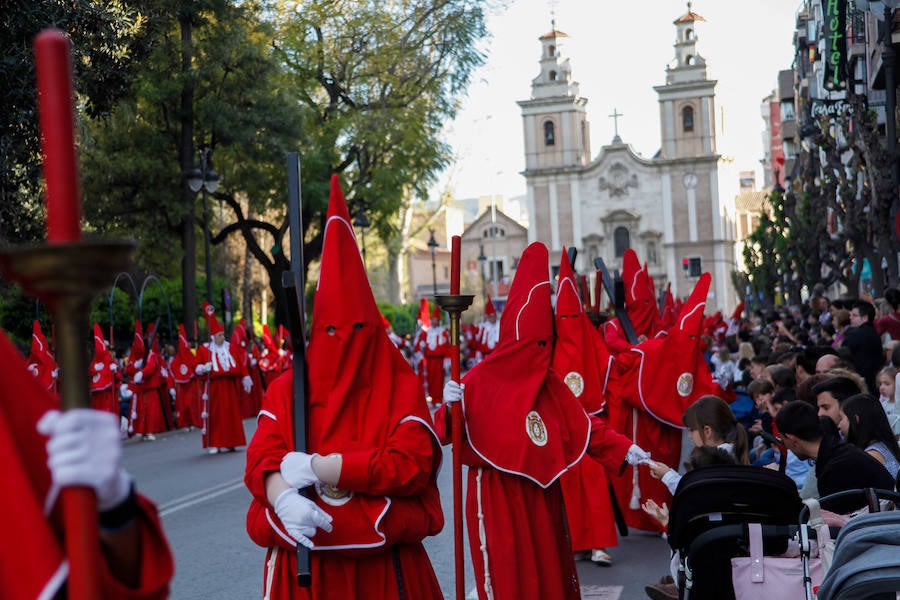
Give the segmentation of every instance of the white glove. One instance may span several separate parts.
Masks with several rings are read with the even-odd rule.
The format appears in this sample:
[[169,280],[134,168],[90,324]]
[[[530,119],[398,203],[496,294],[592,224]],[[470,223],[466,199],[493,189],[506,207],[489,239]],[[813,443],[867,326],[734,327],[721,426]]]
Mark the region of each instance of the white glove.
[[38,374],[38,367],[36,363],[32,363],[32,364],[27,365],[27,369],[33,374],[31,375],[37,376]]
[[121,397],[125,399],[129,399],[133,396],[133,392],[130,389],[126,383],[122,383],[119,388]]
[[319,480],[312,468],[312,459],[317,454],[310,454],[303,452],[288,452],[283,458],[281,462],[280,471],[283,478],[292,488],[301,489],[318,482]]
[[144,360],[142,359],[138,359],[134,364],[134,368],[139,370],[143,368],[144,364]]
[[54,368],[51,373],[52,377],[54,380],[58,378],[59,374],[59,368]]
[[443,400],[447,403],[459,402],[463,397],[464,385],[460,383],[456,382],[451,379],[444,385],[443,392]]
[[175,399],[176,395],[176,392],[174,388],[170,388],[169,390],[169,394],[172,399]]
[[250,365],[252,366],[256,366],[258,363],[259,362],[255,359],[251,358],[250,361]]
[[329,533],[332,529],[332,517],[317,507],[314,502],[301,495],[294,489],[287,489],[279,495],[273,506],[277,515],[290,535],[299,543],[309,548],[314,547],[311,538],[316,534],[316,528],[320,528]]
[[142,372],[138,371],[139,372],[136,372],[133,378],[134,384],[138,384],[142,383],[143,379],[143,376]]
[[248,375],[242,378],[241,382],[245,393],[250,393],[252,386],[252,378]]
[[213,363],[211,362],[206,362],[208,363],[204,363],[204,370],[206,374],[210,373],[213,369]]
[[89,409],[75,409],[62,412],[51,410],[44,414],[37,424],[37,430],[50,438],[47,442],[48,465],[54,484],[61,486],[84,486],[93,488],[96,493],[98,510],[103,512],[120,504],[128,497],[131,487],[131,476],[121,467],[121,449],[118,418],[110,413]]
[[113,362],[114,363],[110,363],[109,367],[110,371],[115,372],[116,372],[118,368],[117,364]]
[[642,462],[650,459],[650,454],[635,444],[632,444],[628,450],[625,459],[629,465],[636,465]]

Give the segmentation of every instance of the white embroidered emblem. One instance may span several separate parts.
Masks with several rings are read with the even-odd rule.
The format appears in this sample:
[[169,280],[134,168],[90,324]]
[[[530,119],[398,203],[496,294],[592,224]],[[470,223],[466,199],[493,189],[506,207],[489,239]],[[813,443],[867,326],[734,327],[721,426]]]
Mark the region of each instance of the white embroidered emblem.
[[183,364],[181,364],[179,368],[179,371],[181,375],[187,375],[188,373],[188,369],[187,365]]
[[694,381],[693,374],[686,372],[680,375],[677,381],[676,388],[679,395],[683,397],[687,397],[692,393]]
[[353,497],[353,492],[337,488],[329,484],[318,482],[315,486],[316,492],[323,501],[324,502],[332,506],[340,506],[347,503]]
[[97,373],[93,375],[92,380],[93,383],[97,383],[100,379],[100,375],[101,374]]
[[538,446],[542,446],[547,445],[548,437],[546,428],[539,414],[535,411],[530,411],[526,416],[526,432],[533,443]]
[[576,397],[580,397],[584,390],[584,381],[582,376],[579,372],[572,371],[565,376],[564,381],[574,395]]

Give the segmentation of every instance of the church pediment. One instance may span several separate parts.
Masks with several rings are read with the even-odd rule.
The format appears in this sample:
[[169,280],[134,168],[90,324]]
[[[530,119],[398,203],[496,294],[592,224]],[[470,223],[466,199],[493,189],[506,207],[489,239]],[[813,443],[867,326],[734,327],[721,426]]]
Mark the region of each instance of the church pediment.
[[598,179],[598,186],[601,191],[607,191],[611,198],[628,196],[630,188],[637,188],[639,184],[637,175],[635,171],[627,166],[622,162],[616,160]]

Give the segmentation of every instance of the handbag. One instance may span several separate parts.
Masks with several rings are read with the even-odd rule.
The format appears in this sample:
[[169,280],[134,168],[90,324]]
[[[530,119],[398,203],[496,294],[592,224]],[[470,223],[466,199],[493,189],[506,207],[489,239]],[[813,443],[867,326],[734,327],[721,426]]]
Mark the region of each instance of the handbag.
[[[805,597],[803,566],[801,557],[795,545],[793,555],[763,556],[762,526],[757,523],[748,524],[750,557],[732,557],[732,583],[736,600],[795,600]],[[809,565],[813,588],[819,587],[823,578],[823,569],[816,547],[809,558]]]

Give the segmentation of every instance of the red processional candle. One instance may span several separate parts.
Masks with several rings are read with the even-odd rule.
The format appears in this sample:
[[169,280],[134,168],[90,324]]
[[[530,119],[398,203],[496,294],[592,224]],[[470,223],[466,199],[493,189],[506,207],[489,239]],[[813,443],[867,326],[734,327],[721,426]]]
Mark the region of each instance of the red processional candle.
[[40,121],[42,136],[44,174],[46,182],[47,242],[72,242],[81,240],[80,218],[81,205],[75,147],[74,124],[74,107],[72,87],[72,69],[69,38],[59,29],[46,29],[37,35],[34,42]]
[[461,240],[460,236],[456,235],[452,236],[451,245],[451,271],[450,294],[453,295],[459,295],[460,291],[460,266],[461,262],[460,258],[461,250]]

